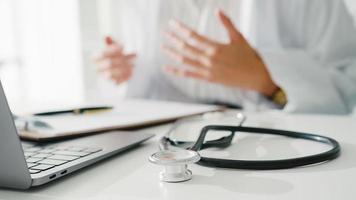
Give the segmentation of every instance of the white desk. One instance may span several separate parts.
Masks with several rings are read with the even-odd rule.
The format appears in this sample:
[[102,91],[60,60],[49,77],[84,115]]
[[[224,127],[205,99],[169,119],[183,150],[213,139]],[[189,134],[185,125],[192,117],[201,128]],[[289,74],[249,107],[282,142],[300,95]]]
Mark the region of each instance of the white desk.
[[[266,113],[262,114],[249,114],[247,124],[275,128],[284,128],[293,130],[313,132],[333,137],[342,144],[342,156],[335,160],[321,165],[294,169],[269,171],[258,171],[215,169],[203,167],[196,165],[191,166],[194,176],[191,181],[180,183],[163,183],[158,180],[158,174],[161,168],[152,164],[147,161],[148,156],[157,150],[157,136],[138,148],[112,158],[43,187],[26,191],[0,190],[0,199],[18,200],[23,199],[31,200],[54,199],[124,199],[128,200],[139,199],[202,199],[206,200],[233,199],[271,199],[276,200],[281,199],[285,200],[304,199],[323,200],[334,199],[343,200],[356,200],[356,119],[345,117],[293,115],[288,115],[280,113]],[[169,127],[168,125],[147,129],[147,131],[161,134]]]

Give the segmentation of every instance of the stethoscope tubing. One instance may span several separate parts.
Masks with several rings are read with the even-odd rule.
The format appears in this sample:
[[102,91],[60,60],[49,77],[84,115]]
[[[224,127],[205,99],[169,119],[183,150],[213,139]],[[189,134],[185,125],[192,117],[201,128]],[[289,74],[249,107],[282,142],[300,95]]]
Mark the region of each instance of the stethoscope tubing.
[[[287,159],[271,160],[236,160],[202,157],[197,164],[204,166],[210,167],[223,168],[240,169],[257,170],[272,170],[293,168],[321,163],[332,160],[336,158],[340,155],[341,151],[341,146],[335,139],[321,135],[299,132],[284,130],[264,128],[251,127],[241,126],[228,126],[210,125],[204,127],[202,131],[203,133],[207,133],[210,130],[227,130],[231,131],[235,133],[240,132],[263,134],[272,135],[277,135],[307,140],[327,144],[333,147],[330,150],[320,153],[312,155],[301,157]],[[168,137],[165,136],[161,138],[160,147],[165,149],[169,148],[170,143]],[[190,149],[195,151],[199,151],[202,146],[204,137],[198,139],[194,145]],[[180,141],[174,141],[177,143]]]

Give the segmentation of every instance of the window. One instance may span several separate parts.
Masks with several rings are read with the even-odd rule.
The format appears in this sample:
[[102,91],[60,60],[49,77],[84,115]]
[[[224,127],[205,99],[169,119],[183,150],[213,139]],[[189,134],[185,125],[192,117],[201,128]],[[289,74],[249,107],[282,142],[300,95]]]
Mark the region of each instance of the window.
[[0,0],[0,77],[11,107],[16,110],[28,109],[27,104],[38,108],[43,105],[72,104],[82,101],[84,97],[84,89],[80,31],[79,8],[79,3],[75,0]]

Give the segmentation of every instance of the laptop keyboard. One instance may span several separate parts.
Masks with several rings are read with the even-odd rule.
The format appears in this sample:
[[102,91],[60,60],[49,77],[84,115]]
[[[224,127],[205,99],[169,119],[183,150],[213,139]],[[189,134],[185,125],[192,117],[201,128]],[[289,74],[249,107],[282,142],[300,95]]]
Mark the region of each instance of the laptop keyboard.
[[103,150],[100,148],[85,147],[69,146],[64,147],[62,146],[45,146],[47,147],[39,146],[30,146],[28,147],[24,147],[24,152],[29,170],[31,174],[36,174],[53,168],[67,163],[75,160],[81,158],[85,157]]

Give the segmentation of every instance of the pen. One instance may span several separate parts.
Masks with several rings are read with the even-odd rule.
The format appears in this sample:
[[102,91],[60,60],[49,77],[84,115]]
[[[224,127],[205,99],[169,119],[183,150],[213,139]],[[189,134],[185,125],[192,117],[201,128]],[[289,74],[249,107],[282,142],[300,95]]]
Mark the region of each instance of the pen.
[[46,112],[35,113],[34,116],[48,116],[52,115],[65,114],[70,113],[80,115],[80,114],[84,114],[96,112],[106,111],[111,109],[114,107],[108,106],[97,106],[95,107],[85,107],[74,109],[62,110]]

